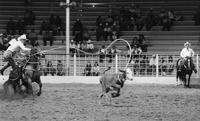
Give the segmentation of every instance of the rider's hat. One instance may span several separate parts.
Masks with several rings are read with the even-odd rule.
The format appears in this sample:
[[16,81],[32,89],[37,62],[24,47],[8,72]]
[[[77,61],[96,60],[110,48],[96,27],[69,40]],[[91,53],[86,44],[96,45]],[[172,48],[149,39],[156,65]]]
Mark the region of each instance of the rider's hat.
[[188,42],[187,41],[184,45],[184,46],[189,45],[190,46],[192,45]]
[[24,34],[17,38],[19,40],[17,41],[22,40],[28,41],[26,40],[28,40],[25,34]]

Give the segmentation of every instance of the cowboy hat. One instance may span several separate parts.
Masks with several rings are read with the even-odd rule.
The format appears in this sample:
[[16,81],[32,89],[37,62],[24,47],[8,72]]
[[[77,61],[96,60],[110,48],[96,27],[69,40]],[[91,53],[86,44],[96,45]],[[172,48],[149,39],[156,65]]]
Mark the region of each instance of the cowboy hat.
[[25,34],[21,35],[21,36],[16,39],[18,40],[28,40]]
[[184,45],[184,46],[189,45],[189,46],[192,45],[188,42],[187,41]]

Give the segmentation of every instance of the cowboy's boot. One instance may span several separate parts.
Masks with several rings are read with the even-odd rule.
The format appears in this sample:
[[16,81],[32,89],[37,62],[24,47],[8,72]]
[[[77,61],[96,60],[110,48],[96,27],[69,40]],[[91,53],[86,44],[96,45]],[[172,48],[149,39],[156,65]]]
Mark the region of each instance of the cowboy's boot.
[[6,70],[10,65],[8,62],[0,71],[1,75],[4,75],[4,70]]

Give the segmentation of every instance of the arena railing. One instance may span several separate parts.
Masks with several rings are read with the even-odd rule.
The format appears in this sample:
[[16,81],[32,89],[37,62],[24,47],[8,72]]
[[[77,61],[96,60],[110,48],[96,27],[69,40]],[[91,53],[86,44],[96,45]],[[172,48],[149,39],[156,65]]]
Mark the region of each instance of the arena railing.
[[[92,67],[94,67],[94,63],[98,63],[99,67],[99,75],[102,75],[102,72],[109,67],[111,67],[110,71],[105,72],[109,74],[117,73],[119,69],[123,69],[126,67],[130,68],[133,72],[133,75],[137,77],[144,77],[142,76],[151,77],[174,77],[176,74],[176,63],[178,58],[179,60],[180,56],[178,55],[165,55],[161,54],[149,55],[148,54],[142,55],[132,55],[131,60],[128,59],[130,59],[129,55],[122,54],[108,55],[110,54],[103,55],[104,58],[100,60],[100,55],[98,54],[93,54],[89,55],[85,54],[70,54],[70,59],[69,63],[70,63],[69,71],[67,73],[66,64],[66,54],[45,54],[45,58],[41,58],[41,64],[40,69],[42,73],[42,75],[46,76],[47,75],[54,76],[58,75],[59,76],[95,76],[93,73],[96,70]],[[200,67],[199,62],[200,64],[199,56],[198,54],[193,57],[193,60],[196,67],[196,68],[198,72]],[[2,53],[0,53],[0,66],[2,67],[5,63],[2,59]],[[154,65],[152,66],[150,61],[153,56],[155,56],[155,58]],[[91,64],[91,68],[89,68],[86,72],[86,66],[87,62]],[[192,77],[199,77],[199,72],[197,74],[193,73]],[[9,74],[10,69],[9,69],[5,72],[5,76]],[[91,70],[91,73],[86,73],[90,72]]]

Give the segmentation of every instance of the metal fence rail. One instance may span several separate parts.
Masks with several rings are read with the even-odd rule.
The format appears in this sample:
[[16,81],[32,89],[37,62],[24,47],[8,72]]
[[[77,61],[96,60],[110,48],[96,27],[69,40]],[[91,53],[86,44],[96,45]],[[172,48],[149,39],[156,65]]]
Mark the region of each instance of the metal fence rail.
[[[119,68],[120,69],[124,69],[129,62],[128,67],[134,72],[134,76],[140,77],[141,76],[152,76],[156,77],[171,76],[175,76],[176,72],[176,62],[179,57],[179,55],[160,55],[156,54],[154,58],[155,62],[154,61],[155,65],[151,66],[151,59],[154,57],[151,55],[132,55],[131,60],[129,60],[129,55],[118,54],[112,55],[104,55],[102,59],[100,59],[100,56],[96,54],[92,55],[81,54],[77,55],[76,54],[72,55],[70,55],[70,64],[69,71],[70,72],[66,73],[66,55],[60,54],[53,55],[51,54],[47,54],[46,53],[45,58],[41,58],[40,63],[41,63],[40,68],[42,75],[48,75],[57,76],[55,75],[64,76],[95,76],[92,74],[95,70],[93,65],[98,62],[100,75],[109,65],[112,68],[106,73],[117,73]],[[193,59],[194,62],[198,72],[200,67],[199,64],[200,60],[199,59],[199,55],[195,55]],[[86,66],[87,62],[91,64],[91,68],[87,70],[91,70],[91,74],[87,74],[86,71]],[[0,54],[0,67],[2,67],[5,63],[2,59],[2,51]],[[5,70],[5,75],[8,75],[10,69]],[[195,74],[193,74],[193,77],[199,77],[199,73]]]

